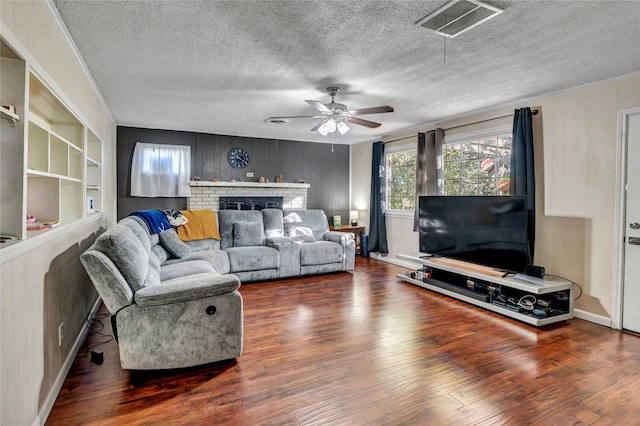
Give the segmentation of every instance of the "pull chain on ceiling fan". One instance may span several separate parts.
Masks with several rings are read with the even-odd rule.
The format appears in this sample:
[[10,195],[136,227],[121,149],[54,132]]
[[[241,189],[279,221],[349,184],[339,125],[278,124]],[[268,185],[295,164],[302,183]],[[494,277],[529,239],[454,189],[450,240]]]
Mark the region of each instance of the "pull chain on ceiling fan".
[[319,115],[307,116],[270,117],[268,120],[283,120],[295,118],[320,118],[323,120],[311,129],[311,131],[317,131],[324,136],[337,131],[342,135],[348,132],[350,129],[346,122],[372,128],[381,127],[381,123],[379,123],[355,117],[357,115],[376,114],[380,113],[393,112],[393,108],[389,106],[382,106],[352,110],[348,110],[346,105],[335,102],[335,97],[340,88],[335,86],[327,87],[327,91],[331,98],[331,102],[324,104],[318,101],[312,100],[304,100],[310,105],[316,109],[319,113]]

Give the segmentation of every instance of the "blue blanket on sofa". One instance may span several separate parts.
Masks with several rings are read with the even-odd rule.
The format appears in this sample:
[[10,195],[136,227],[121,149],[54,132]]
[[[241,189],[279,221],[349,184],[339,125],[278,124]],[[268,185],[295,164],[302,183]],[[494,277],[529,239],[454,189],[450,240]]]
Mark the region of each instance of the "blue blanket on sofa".
[[160,210],[139,210],[133,212],[128,215],[131,216],[135,216],[140,218],[144,221],[148,228],[151,234],[157,234],[161,232],[172,228],[164,212]]

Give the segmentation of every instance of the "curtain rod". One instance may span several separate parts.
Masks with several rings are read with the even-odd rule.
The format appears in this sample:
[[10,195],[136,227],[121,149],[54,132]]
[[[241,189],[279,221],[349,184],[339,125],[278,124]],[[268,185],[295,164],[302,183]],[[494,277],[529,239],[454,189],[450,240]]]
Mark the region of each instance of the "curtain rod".
[[[506,115],[483,120],[478,121],[464,124],[443,129],[443,131],[446,131],[459,128],[486,122],[493,121],[505,118],[513,117],[514,114],[510,114]],[[537,115],[538,113],[538,109],[533,109],[532,111],[532,115]]]
[[[507,115],[501,116],[483,120],[478,121],[455,126],[448,128],[442,130],[445,131],[454,129],[468,126],[482,123],[501,119],[511,117],[515,114],[509,114]],[[384,144],[395,142],[416,137],[417,136],[413,135],[388,141],[384,142]],[[532,115],[537,115],[539,111],[536,109],[532,109]]]
[[382,143],[385,144],[395,142],[407,139],[415,138],[418,136],[414,134],[414,135],[409,136],[392,140],[384,142]]

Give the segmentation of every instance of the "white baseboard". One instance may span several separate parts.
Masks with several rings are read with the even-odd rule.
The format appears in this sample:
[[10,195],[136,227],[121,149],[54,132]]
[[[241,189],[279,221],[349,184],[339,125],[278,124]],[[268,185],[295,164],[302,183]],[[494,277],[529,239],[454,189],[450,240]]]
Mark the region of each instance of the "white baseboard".
[[[41,408],[32,426],[43,426],[50,413],[72,365],[88,332],[88,329],[85,322],[82,328],[58,375]],[[88,316],[89,318],[94,316],[101,304],[102,300],[98,297],[91,310]]]
[[574,309],[574,316],[577,318],[592,322],[601,325],[612,328],[612,319],[607,317],[602,316],[578,309]]

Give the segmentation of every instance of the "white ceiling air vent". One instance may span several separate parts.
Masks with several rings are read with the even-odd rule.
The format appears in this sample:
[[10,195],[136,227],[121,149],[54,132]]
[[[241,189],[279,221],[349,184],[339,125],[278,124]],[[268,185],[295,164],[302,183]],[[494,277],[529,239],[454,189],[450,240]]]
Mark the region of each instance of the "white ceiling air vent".
[[288,124],[289,122],[289,120],[288,119],[278,118],[268,118],[264,120],[265,123],[270,124],[279,125]]
[[423,27],[428,30],[447,37],[452,38],[502,13],[501,9],[488,5],[476,0],[452,0],[437,10],[417,22],[416,25]]

